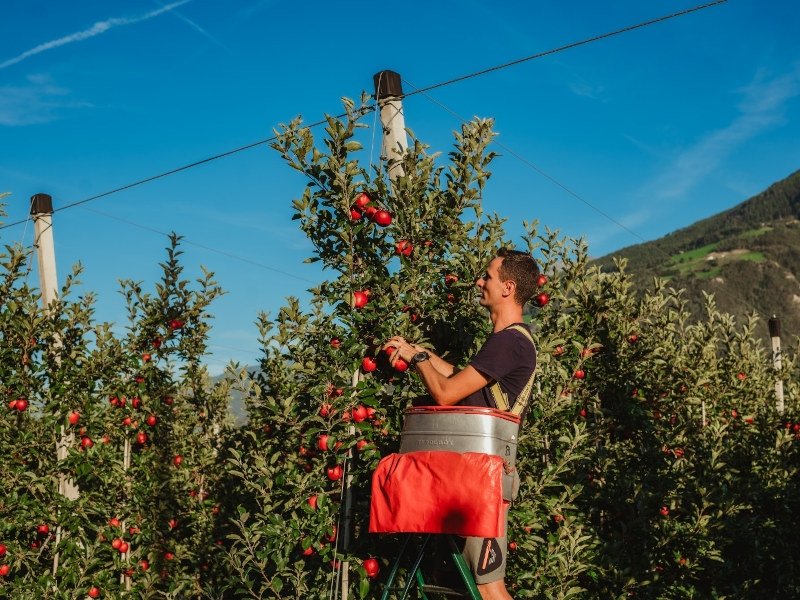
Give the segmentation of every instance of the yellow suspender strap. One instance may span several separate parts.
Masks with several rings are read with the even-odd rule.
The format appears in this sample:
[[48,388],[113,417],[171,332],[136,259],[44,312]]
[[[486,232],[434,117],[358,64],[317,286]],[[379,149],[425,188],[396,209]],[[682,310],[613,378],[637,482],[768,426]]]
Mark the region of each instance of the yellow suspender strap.
[[[518,397],[512,409],[509,412],[509,403],[506,395],[498,382],[493,383],[489,388],[496,405],[499,410],[512,413],[518,416],[521,415],[527,406],[533,386],[535,375],[535,370],[533,371],[526,385]],[[517,330],[524,335],[531,343],[535,349],[535,344],[528,328],[521,325],[513,325],[508,328]]]

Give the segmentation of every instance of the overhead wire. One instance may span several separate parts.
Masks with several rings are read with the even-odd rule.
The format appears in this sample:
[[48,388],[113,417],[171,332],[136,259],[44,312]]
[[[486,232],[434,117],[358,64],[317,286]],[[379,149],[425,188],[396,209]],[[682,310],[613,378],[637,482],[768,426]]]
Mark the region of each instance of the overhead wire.
[[[277,139],[277,135],[254,142],[208,157],[133,182],[53,209],[53,213],[69,209],[148,183],[188,170],[195,167],[269,143]],[[0,230],[25,223],[27,219],[0,225]],[[310,129],[329,122],[327,117],[305,126]],[[370,106],[357,109],[367,112],[374,108]],[[347,113],[342,113],[332,118],[341,118],[347,116]]]
[[726,2],[729,0],[716,0],[711,2],[628,26],[609,32],[584,39],[518,59],[434,84],[418,89],[414,92],[403,95],[407,97],[426,92],[455,83],[480,76],[533,60],[537,59],[615,36],[671,19],[709,8]]
[[[618,35],[725,3],[729,0],[716,0],[711,2],[628,26],[571,43],[424,87],[418,88],[408,83],[415,88],[413,92],[403,94],[403,98],[424,94],[430,100],[454,115],[463,122],[463,118],[437,100],[426,94],[429,91],[496,71]],[[60,212],[191,169],[195,167],[269,143],[278,139],[277,135],[254,142],[189,163],[56,208],[53,212]],[[494,143],[563,190],[589,207],[608,220],[642,241],[647,241],[638,234],[592,204],[552,176],[518,153],[500,142]],[[185,243],[300,280],[311,283],[317,283],[262,263],[202,244],[185,239]],[[167,236],[165,232],[111,215],[106,216]],[[0,225],[0,230],[28,222],[30,217],[26,219]],[[310,129],[329,122],[327,117],[305,126]],[[377,111],[377,104],[357,109],[365,113],[371,110]],[[370,162],[374,151],[374,131],[373,133],[373,145],[370,150]],[[346,117],[346,112],[333,117],[338,118]]]
[[[406,97],[426,92],[472,78],[477,77],[522,63],[554,54],[621,34],[722,4],[729,0],[717,0],[665,15],[612,31],[544,51],[518,59],[424,87],[402,96]],[[163,172],[68,204],[53,210],[54,213],[65,210],[96,200],[217,160],[274,141],[278,136],[272,137],[254,142],[175,168]],[[25,219],[16,222],[0,225],[0,230],[24,223]],[[313,128],[328,122],[326,117],[305,127]],[[367,111],[376,109],[375,105],[360,109]],[[344,113],[333,117],[338,118],[344,117],[348,113]]]

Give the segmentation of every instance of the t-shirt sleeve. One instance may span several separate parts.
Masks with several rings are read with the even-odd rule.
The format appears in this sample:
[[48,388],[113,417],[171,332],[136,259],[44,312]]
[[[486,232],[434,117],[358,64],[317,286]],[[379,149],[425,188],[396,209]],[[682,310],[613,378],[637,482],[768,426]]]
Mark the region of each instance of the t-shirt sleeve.
[[523,335],[512,330],[503,330],[492,335],[471,361],[470,365],[488,377],[496,381],[502,379],[519,366],[519,358],[520,354],[532,353],[531,344]]

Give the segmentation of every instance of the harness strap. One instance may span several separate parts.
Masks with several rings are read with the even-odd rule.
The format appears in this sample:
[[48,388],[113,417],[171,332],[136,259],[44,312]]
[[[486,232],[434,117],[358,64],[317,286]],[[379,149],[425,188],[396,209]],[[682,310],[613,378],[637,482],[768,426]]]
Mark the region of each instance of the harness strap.
[[[515,401],[513,407],[510,408],[508,397],[497,381],[488,387],[498,409],[519,416],[523,414],[529,402],[535,377],[535,368],[526,385]],[[522,325],[516,324],[508,327],[510,329],[514,329],[523,334],[530,342],[533,346],[534,351],[536,350],[535,343],[529,329]]]

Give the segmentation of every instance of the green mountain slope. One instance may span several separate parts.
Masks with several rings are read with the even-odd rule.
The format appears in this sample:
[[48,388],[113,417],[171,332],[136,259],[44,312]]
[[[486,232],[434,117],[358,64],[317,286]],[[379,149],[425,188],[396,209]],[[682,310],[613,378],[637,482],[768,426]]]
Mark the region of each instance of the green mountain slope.
[[[719,308],[740,317],[755,312],[765,320],[774,314],[782,320],[785,341],[800,334],[800,183],[800,170],[781,181],[777,182],[761,193],[728,210],[653,241],[628,247],[595,261],[605,270],[616,269],[614,259],[624,257],[628,262],[626,271],[634,274],[637,287],[643,289],[651,285],[653,277],[667,278],[671,286],[684,289],[695,316],[700,316],[703,303],[703,292],[713,293]],[[766,324],[762,335],[767,337]]]

